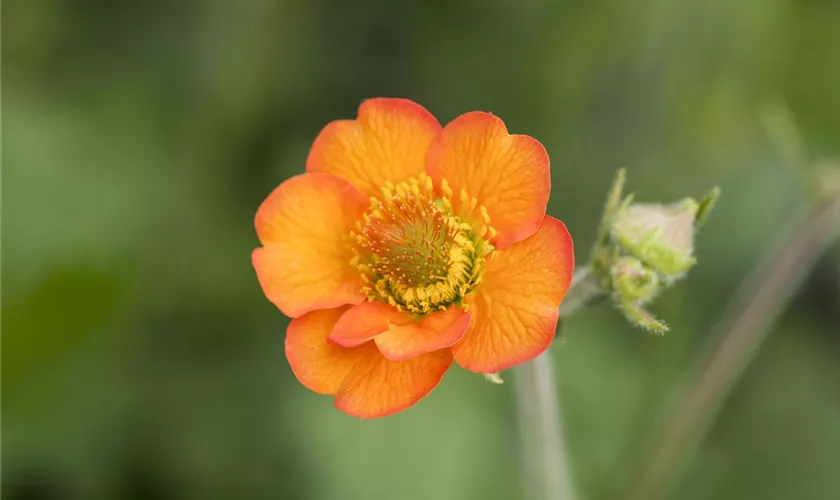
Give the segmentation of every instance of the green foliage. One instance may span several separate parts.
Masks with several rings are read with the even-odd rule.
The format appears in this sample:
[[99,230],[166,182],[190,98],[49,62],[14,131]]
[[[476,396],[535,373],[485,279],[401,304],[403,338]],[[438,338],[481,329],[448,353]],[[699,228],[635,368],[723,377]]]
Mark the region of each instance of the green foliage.
[[6,390],[10,388],[21,378],[49,367],[63,353],[76,347],[105,326],[107,321],[113,319],[123,293],[121,285],[113,276],[101,274],[94,270],[79,268],[57,269],[30,292],[22,297],[4,301],[2,311],[3,351],[2,377]]

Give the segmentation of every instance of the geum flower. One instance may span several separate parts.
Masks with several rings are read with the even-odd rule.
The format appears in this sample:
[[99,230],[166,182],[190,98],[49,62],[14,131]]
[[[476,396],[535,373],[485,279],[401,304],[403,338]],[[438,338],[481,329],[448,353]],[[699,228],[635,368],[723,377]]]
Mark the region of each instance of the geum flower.
[[303,385],[318,393],[334,395],[336,407],[352,415],[367,418],[384,416],[408,408],[431,391],[454,361],[473,372],[494,373],[536,357],[550,345],[555,334],[559,306],[570,285],[574,262],[572,239],[563,223],[545,214],[550,188],[549,158],[542,144],[527,135],[509,135],[502,121],[489,113],[473,112],[462,115],[443,127],[424,107],[405,99],[378,98],[362,102],[356,120],[338,120],[327,125],[316,138],[306,161],[306,173],[286,180],[269,195],[256,212],[256,230],[262,245],[251,258],[266,297],[291,319],[284,350],[294,373]]

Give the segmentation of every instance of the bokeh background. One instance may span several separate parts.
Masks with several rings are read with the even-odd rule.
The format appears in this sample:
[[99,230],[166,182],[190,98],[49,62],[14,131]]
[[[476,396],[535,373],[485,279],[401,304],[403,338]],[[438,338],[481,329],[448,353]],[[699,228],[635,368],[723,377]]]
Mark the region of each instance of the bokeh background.
[[[520,499],[512,385],[494,386],[460,369],[452,369],[439,388],[412,410],[382,420],[358,421],[333,409],[330,398],[313,395],[297,383],[282,354],[286,319],[263,297],[250,264],[254,210],[275,185],[302,170],[309,145],[325,122],[350,117],[365,96],[403,96],[421,102],[444,123],[466,110],[492,110],[514,131],[541,139],[552,157],[551,215],[564,219],[576,240],[578,260],[584,263],[611,177],[622,165],[629,168],[629,187],[642,200],[668,201],[722,186],[724,195],[698,242],[699,264],[685,282],[664,294],[652,310],[671,324],[672,333],[658,339],[630,327],[607,303],[565,320],[563,345],[554,347],[575,481],[585,499],[620,499],[671,388],[693,360],[734,290],[795,214],[811,203],[807,186],[813,163],[840,156],[840,2],[829,0],[518,0],[417,0],[400,2],[301,0],[7,0],[3,3],[2,64],[2,495],[6,500],[137,499]],[[815,269],[750,366],[696,456],[667,499],[837,499],[840,495],[840,252],[836,244]]]

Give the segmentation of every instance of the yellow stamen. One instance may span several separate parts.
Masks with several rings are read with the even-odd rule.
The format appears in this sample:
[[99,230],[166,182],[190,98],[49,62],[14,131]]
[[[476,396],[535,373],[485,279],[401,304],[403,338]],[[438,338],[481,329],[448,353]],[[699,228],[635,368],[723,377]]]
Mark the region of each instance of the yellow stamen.
[[380,300],[391,304],[399,309],[418,314],[444,309],[452,304],[461,304],[465,295],[473,290],[480,281],[485,263],[494,250],[489,241],[495,234],[485,207],[463,190],[459,193],[461,214],[453,213],[452,190],[444,178],[440,185],[442,196],[435,194],[431,177],[422,174],[418,177],[396,184],[385,182],[380,198],[371,198],[370,208],[351,235],[351,240],[356,242],[355,255],[351,262],[360,272],[365,283],[364,290],[370,300]]

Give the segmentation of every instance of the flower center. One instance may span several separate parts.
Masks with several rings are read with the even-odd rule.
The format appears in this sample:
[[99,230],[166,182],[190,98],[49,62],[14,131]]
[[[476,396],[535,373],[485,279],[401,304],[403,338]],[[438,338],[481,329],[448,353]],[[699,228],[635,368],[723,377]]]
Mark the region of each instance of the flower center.
[[[446,309],[450,304],[461,304],[464,297],[480,282],[485,263],[494,248],[488,241],[496,232],[490,227],[486,210],[461,192],[463,205],[471,211],[461,218],[453,214],[451,199],[452,193],[444,179],[442,185],[443,197],[436,197],[430,177],[422,175],[396,185],[386,181],[379,198],[371,198],[371,206],[351,236],[356,244],[353,264],[359,269],[366,284],[364,290],[369,300],[383,300],[402,310],[420,314]],[[481,217],[472,217],[472,212],[477,208]],[[479,219],[479,224],[472,223],[471,219]]]

